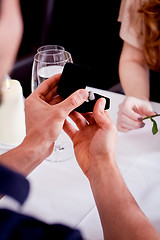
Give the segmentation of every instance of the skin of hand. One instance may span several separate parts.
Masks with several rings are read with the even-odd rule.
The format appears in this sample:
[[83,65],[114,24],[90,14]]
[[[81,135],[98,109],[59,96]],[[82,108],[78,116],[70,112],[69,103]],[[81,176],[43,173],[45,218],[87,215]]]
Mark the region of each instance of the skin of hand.
[[105,99],[101,98],[96,103],[93,110],[93,114],[89,113],[83,114],[83,116],[79,113],[73,112],[70,116],[80,130],[75,129],[69,122],[65,121],[64,128],[65,131],[69,136],[73,142],[74,146],[74,149],[77,161],[85,175],[90,179],[94,170],[99,164],[100,168],[106,161],[114,158],[115,154],[116,143],[117,135],[117,131],[115,126],[110,118],[108,114],[104,109],[105,103]]
[[140,99],[133,97],[125,97],[124,101],[119,105],[118,117],[117,122],[117,127],[118,131],[125,132],[127,132],[131,130],[136,129],[143,127],[145,125],[142,120],[143,117],[154,115],[156,114],[153,110],[151,105],[149,101]]
[[63,127],[64,122],[69,113],[79,106],[87,99],[88,95],[87,90],[83,89],[78,90],[71,95],[66,99],[62,101],[62,97],[58,96],[56,91],[61,74],[57,74],[41,83],[39,87],[25,100],[26,131],[26,136],[24,140],[21,145],[14,149],[0,156],[0,163],[4,164],[26,175],[32,171],[36,167],[46,158],[53,152],[54,144]]
[[81,105],[87,98],[88,94],[87,90],[82,89],[77,91],[63,101],[61,97],[57,95],[57,92],[56,92],[61,74],[58,74],[45,81],[31,94],[29,98],[27,98],[25,102],[26,122],[26,131],[27,137],[30,137],[31,141],[37,142],[43,144],[43,151],[48,149],[49,151],[47,155],[51,154],[52,150],[53,150],[53,146],[61,131],[63,127],[64,122],[69,113],[73,111],[76,107]]
[[104,239],[133,239],[137,240],[144,239],[160,239],[158,234],[147,218],[142,212],[126,186],[115,160],[115,154],[117,138],[117,130],[115,126],[106,111],[104,111],[105,99],[101,98],[96,103],[92,113],[81,114],[76,112],[71,113],[70,116],[77,126],[78,130],[66,120],[64,125],[64,129],[73,142],[76,158],[80,167],[89,180],[100,216],[104,235]]

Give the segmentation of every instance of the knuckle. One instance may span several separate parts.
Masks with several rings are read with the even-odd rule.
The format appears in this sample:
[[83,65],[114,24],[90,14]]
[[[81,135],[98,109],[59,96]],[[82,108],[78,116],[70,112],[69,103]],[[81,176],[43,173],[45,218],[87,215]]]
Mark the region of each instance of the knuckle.
[[126,127],[126,124],[123,122],[121,122],[120,125],[123,129],[124,128]]
[[124,121],[124,117],[123,114],[119,114],[117,120],[118,123],[122,123],[120,122]]
[[120,127],[126,127],[126,123],[121,121],[120,123]]
[[121,114],[125,111],[126,105],[125,107],[125,103],[122,103],[119,107],[119,111]]
[[55,114],[57,119],[65,119],[66,117],[66,115],[64,111],[60,108],[61,109],[55,109],[57,110],[53,113]]
[[76,98],[73,96],[70,98],[70,105],[73,107],[77,107],[78,106],[78,102]]
[[81,125],[81,119],[76,119],[75,122],[77,126]]
[[124,114],[122,114],[119,116],[119,120],[122,122],[125,122],[126,120],[126,116],[125,118]]
[[117,122],[117,126],[116,126],[118,131],[121,131],[122,127],[119,122],[118,124]]
[[117,130],[120,131],[121,131],[121,129],[117,124]]

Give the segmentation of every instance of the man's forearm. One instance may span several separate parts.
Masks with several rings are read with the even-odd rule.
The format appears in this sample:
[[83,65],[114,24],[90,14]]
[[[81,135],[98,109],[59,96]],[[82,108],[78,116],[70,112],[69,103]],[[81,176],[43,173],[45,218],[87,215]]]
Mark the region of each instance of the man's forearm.
[[[44,160],[43,153],[42,153],[39,151],[37,151],[37,146],[33,144],[29,143],[29,141],[28,140],[24,140],[24,141],[22,144],[15,148],[1,155],[0,156],[0,164],[2,164],[11,169],[21,173],[25,175],[26,176],[31,172]],[[38,148],[42,151],[44,150],[42,148]]]
[[134,239],[139,240],[143,239],[147,240],[154,239],[160,239],[158,234],[154,228],[146,217],[142,212],[131,194],[125,184],[122,178],[119,170],[116,164],[111,162],[112,163],[106,164],[100,169],[96,170],[93,174],[90,180],[91,186],[95,199],[99,212],[104,232],[105,239],[124,239],[122,240]]

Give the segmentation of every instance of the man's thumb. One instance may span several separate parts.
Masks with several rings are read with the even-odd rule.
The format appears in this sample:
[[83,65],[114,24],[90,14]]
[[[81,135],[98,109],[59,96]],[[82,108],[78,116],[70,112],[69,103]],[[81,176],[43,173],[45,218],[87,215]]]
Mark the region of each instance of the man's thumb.
[[70,112],[71,112],[76,108],[80,106],[85,100],[87,100],[88,95],[88,91],[84,89],[79,89],[81,90],[78,90],[71,95],[58,105],[64,110],[64,111],[67,116]]

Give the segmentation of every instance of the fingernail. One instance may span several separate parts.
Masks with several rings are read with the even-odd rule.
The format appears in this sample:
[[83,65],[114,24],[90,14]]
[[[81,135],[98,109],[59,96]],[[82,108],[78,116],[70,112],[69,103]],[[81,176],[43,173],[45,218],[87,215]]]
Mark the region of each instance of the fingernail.
[[101,101],[101,106],[100,104],[101,109],[103,109],[104,111],[106,103],[106,99],[104,98],[102,98]]
[[146,124],[142,122],[140,125],[140,128],[143,128],[145,125]]
[[88,96],[88,92],[85,90],[80,90],[79,93],[80,97],[85,100],[86,100]]
[[138,121],[141,121],[144,120],[140,117],[139,116]]

